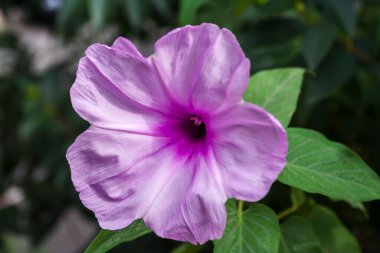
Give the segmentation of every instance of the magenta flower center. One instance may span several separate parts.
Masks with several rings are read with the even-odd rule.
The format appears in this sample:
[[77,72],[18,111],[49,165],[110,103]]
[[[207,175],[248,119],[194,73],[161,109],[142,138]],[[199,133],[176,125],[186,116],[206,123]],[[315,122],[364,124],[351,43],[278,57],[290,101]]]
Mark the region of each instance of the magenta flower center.
[[191,116],[184,124],[185,132],[189,134],[191,138],[200,139],[206,136],[206,126],[202,119],[200,117],[196,116]]

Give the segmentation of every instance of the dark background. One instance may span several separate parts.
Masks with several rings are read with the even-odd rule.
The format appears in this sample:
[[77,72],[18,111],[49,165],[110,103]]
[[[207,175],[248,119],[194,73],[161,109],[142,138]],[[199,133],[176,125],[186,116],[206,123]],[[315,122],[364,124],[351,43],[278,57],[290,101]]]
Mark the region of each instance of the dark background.
[[[299,104],[290,126],[311,128],[320,131],[330,139],[343,143],[361,155],[366,162],[380,175],[380,2],[376,0],[355,1],[350,0],[254,0],[88,0],[0,0],[0,252],[12,253],[33,252],[82,252],[99,228],[92,214],[82,206],[71,182],[69,168],[65,158],[66,149],[88,125],[76,115],[70,104],[69,89],[74,80],[77,63],[87,46],[94,42],[111,43],[120,34],[134,41],[145,55],[150,55],[155,40],[170,30],[181,25],[211,22],[230,29],[235,33],[247,56],[251,59],[252,73],[264,69],[291,66],[300,66],[307,69]],[[314,198],[335,210],[343,222],[360,242],[364,253],[380,253],[380,201],[364,203],[369,218],[364,212],[345,203],[333,201],[317,194]],[[169,252],[178,243],[149,235],[126,245],[119,246],[110,252],[156,253]],[[276,183],[267,199],[275,211],[279,212],[289,206],[288,187]],[[210,251],[212,246],[209,242],[204,249],[204,253]]]

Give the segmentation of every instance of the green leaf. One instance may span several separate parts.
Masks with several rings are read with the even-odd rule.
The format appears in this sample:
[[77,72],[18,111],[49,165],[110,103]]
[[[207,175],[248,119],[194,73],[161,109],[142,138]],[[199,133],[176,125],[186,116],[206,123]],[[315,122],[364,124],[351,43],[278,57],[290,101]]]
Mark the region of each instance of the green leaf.
[[106,230],[101,230],[100,232],[94,240],[89,246],[84,253],[102,253],[106,252],[121,243],[130,241],[142,236],[151,232],[145,225],[141,220],[138,220],[133,223],[127,227],[123,229],[114,231]]
[[287,158],[287,165],[279,177],[279,181],[283,183],[303,190],[307,192],[322,194],[333,198],[366,201],[380,199],[380,177],[356,154],[343,145],[335,142],[330,141],[321,134],[315,131],[297,128],[291,128],[287,130],[289,145],[289,150]]
[[356,18],[355,1],[353,0],[343,0],[345,1],[339,0],[329,0],[331,6],[332,6],[336,13],[338,17],[341,24],[347,32],[352,36],[354,32],[356,27]]
[[287,244],[286,243],[284,238],[282,234],[280,236],[280,241],[279,246],[278,253],[291,253],[290,249],[289,249]]
[[307,220],[301,216],[295,215],[288,218],[283,222],[281,226],[282,240],[281,240],[279,253],[321,253],[321,247],[320,243],[313,230],[308,220]]
[[274,115],[282,124],[285,128],[288,125],[296,107],[298,98],[300,92],[304,70],[300,68],[281,68],[283,69],[264,70],[253,75],[250,80],[247,91],[244,95],[245,100],[251,102],[264,108]]
[[214,253],[229,253],[233,252],[238,253],[273,253],[277,252],[280,234],[278,220],[275,213],[268,207],[262,204],[254,203],[247,210],[243,211],[242,202],[239,202],[239,206],[238,208],[235,201],[231,200],[227,202],[227,225],[223,237],[219,240],[214,241]]
[[181,26],[194,23],[196,18],[196,14],[199,8],[206,4],[209,0],[181,0],[180,2],[179,19],[179,23]]
[[105,24],[107,15],[108,8],[107,8],[112,1],[102,0],[88,0],[88,6],[89,14],[91,22],[95,29],[99,31],[101,29],[102,29]]
[[343,225],[333,211],[325,207],[321,206],[316,206],[312,211],[309,218],[311,224],[313,229],[321,244],[322,248],[322,253],[361,253],[360,247],[357,241]]
[[314,70],[316,69],[321,61],[326,55],[331,48],[335,39],[336,33],[335,27],[331,25],[323,24],[323,25],[312,27],[306,30],[304,36],[304,40],[303,53],[307,63],[310,68]]

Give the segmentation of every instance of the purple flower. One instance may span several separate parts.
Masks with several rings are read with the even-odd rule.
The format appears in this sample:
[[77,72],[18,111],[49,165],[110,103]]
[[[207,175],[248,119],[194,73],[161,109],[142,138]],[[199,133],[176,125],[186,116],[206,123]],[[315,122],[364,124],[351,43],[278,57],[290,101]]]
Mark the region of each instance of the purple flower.
[[140,217],[158,236],[193,243],[202,243],[222,236],[226,221],[225,203],[228,197],[249,201],[258,201],[267,194],[286,162],[287,142],[285,130],[277,120],[262,108],[243,101],[242,96],[249,81],[250,62],[245,56],[235,37],[230,31],[211,24],[203,24],[198,26],[188,26],[176,29],[159,39],[155,46],[154,54],[145,59],[131,42],[124,38],[118,38],[111,47],[99,44],[90,46],[80,61],[75,82],[71,89],[72,104],[77,113],[91,124],[90,128],[78,137],[68,150],[67,157],[71,168],[72,180],[84,205],[94,212],[102,228],[114,230],[125,227]]

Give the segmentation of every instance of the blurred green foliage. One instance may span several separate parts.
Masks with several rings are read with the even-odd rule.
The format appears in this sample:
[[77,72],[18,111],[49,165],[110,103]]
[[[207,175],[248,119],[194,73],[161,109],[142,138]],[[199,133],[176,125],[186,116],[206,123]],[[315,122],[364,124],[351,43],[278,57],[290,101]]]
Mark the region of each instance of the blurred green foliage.
[[[95,33],[101,33],[112,25],[116,25],[117,33],[153,46],[152,34],[162,34],[180,25],[211,22],[230,29],[237,37],[251,63],[252,72],[277,67],[303,67],[308,70],[296,113],[290,125],[318,130],[333,140],[342,142],[360,154],[369,165],[380,173],[380,30],[380,1],[374,0],[178,0],[75,0],[57,1],[58,5],[52,9],[45,0],[1,0],[0,7],[7,20],[11,19],[14,8],[20,8],[26,16],[26,24],[48,28],[55,36],[64,38],[66,43],[72,43],[78,36],[79,29],[86,24],[91,24]],[[0,196],[11,186],[20,187],[25,194],[25,201],[20,204],[0,209],[0,235],[9,232],[27,235],[36,244],[40,243],[68,206],[75,205],[80,208],[93,220],[91,213],[84,210],[72,185],[68,166],[65,157],[66,150],[76,136],[86,128],[87,124],[74,113],[69,100],[69,89],[75,77],[75,63],[69,61],[56,65],[41,73],[37,73],[32,70],[34,63],[26,47],[21,41],[20,35],[14,32],[7,21],[5,30],[0,31],[0,48],[12,49],[15,58],[11,72],[0,75]],[[364,252],[371,253],[380,252],[380,220],[378,216],[380,206],[378,202],[365,204],[370,217],[367,221],[364,215],[342,203],[336,203],[322,197],[316,196],[336,211],[358,238]],[[151,235],[115,249],[111,252],[167,252],[177,244],[164,240],[158,241]],[[276,183],[271,194],[263,201],[270,202],[278,196],[285,200],[270,204],[279,212],[291,204],[283,185]],[[201,252],[209,252],[210,245],[206,245]],[[0,240],[0,252],[5,243]],[[326,216],[330,215],[328,210],[322,210]]]

